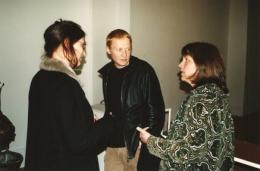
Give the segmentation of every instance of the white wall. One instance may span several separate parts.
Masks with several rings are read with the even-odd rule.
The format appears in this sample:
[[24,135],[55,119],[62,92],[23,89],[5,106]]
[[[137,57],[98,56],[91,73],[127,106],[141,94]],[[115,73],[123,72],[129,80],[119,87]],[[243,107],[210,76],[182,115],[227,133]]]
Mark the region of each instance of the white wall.
[[[1,23],[0,32],[1,41],[0,50],[0,81],[5,83],[2,93],[2,110],[4,114],[6,114],[16,127],[16,136],[15,141],[11,145],[11,149],[20,152],[24,154],[26,140],[27,126],[28,95],[29,87],[33,75],[37,72],[40,59],[40,57],[43,53],[43,33],[46,28],[56,20],[60,18],[72,20],[80,24],[87,33],[91,36],[91,0],[76,0],[72,1],[68,0],[47,0],[43,1],[29,0],[13,0],[9,1],[5,0],[0,0],[0,19]],[[87,87],[92,84],[92,67],[91,63],[87,63],[81,76],[86,86],[84,88],[89,99],[92,99],[91,88]],[[91,61],[92,56],[91,43],[92,38],[89,35],[88,40],[88,56],[87,60]],[[86,82],[91,84],[87,85]]]
[[40,57],[43,53],[43,34],[46,28],[56,20],[60,18],[74,21],[81,25],[83,29],[87,34],[87,62],[80,76],[84,86],[83,88],[90,103],[94,104],[103,99],[101,84],[101,80],[98,76],[97,70],[108,62],[105,52],[105,37],[112,29],[121,28],[129,30],[130,24],[130,0],[76,0],[72,1],[68,0],[47,0],[43,1],[37,0],[0,0],[0,19],[1,23],[0,32],[1,41],[0,50],[0,81],[5,83],[2,93],[2,112],[7,115],[14,124],[16,128],[16,137],[15,142],[11,143],[11,150],[18,151],[24,155],[26,141],[27,125],[28,95],[30,83],[33,76],[38,70],[38,66],[40,61]]
[[106,54],[106,37],[108,33],[115,29],[120,28],[129,31],[130,25],[130,0],[93,0],[93,38],[94,36],[93,45],[93,101],[94,104],[99,103],[103,98],[102,85],[102,81],[97,71],[104,65],[110,61]]

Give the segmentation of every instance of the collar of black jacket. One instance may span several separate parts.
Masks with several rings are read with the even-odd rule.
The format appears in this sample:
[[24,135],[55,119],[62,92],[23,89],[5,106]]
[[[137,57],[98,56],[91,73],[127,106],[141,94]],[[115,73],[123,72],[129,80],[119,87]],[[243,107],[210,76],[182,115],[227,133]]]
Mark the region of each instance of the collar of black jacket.
[[[112,68],[114,64],[112,60],[104,66],[99,70],[98,71],[103,77],[107,75],[105,74],[109,72],[108,71]],[[128,68],[129,66],[129,71],[132,71],[133,70],[135,65],[139,59],[137,57],[133,56],[130,57],[130,62]]]

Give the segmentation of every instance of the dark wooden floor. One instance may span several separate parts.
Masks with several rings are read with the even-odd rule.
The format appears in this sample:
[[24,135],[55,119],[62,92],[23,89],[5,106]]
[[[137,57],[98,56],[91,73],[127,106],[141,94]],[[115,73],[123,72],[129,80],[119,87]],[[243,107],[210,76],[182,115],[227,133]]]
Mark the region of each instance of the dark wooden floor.
[[237,163],[235,165],[234,171],[259,171],[259,169],[254,168],[250,167]]
[[[251,115],[244,117],[235,117],[234,115],[235,133],[235,141],[236,139],[235,148],[235,156],[256,163],[260,163],[260,114],[253,114],[255,115]],[[258,169],[243,165],[244,164],[235,163],[235,171],[259,171],[259,169]]]

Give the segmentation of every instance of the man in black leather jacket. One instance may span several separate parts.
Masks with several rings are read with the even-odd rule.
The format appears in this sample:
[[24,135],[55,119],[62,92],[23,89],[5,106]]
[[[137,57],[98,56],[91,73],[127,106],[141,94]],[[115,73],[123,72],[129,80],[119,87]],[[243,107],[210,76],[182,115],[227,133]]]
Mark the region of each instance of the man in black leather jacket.
[[105,171],[126,170],[159,170],[159,165],[160,159],[150,154],[144,144],[141,145],[141,150],[139,147],[139,134],[136,130],[136,126],[145,127],[149,127],[148,131],[153,134],[159,136],[164,123],[164,112],[165,108],[159,82],[155,72],[150,64],[131,55],[132,49],[132,39],[129,33],[120,29],[116,29],[108,34],[106,41],[107,45],[107,53],[111,60],[111,61],[99,70],[100,73],[103,80],[103,89],[105,105],[106,108],[104,117],[111,116],[117,118],[117,128],[106,151],[105,160]]

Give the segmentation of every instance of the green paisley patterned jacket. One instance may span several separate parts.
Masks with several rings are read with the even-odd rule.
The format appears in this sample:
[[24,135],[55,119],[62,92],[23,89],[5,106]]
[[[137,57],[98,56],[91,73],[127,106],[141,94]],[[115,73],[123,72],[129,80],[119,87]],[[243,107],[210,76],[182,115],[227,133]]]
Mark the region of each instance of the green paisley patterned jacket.
[[233,170],[234,160],[234,148],[233,144],[234,140],[234,130],[233,121],[228,100],[228,94],[225,94],[214,82],[209,84],[205,84],[198,87],[191,91],[187,98],[184,100],[177,113],[176,119],[171,124],[171,128],[168,137],[164,139],[153,136],[149,137],[147,144],[150,153],[162,159],[160,166],[160,170],[165,171],[226,171]]

